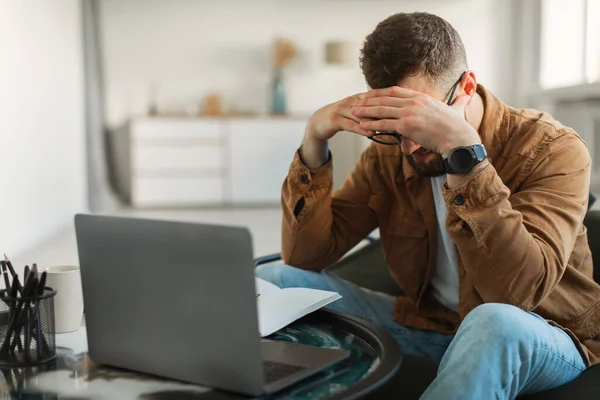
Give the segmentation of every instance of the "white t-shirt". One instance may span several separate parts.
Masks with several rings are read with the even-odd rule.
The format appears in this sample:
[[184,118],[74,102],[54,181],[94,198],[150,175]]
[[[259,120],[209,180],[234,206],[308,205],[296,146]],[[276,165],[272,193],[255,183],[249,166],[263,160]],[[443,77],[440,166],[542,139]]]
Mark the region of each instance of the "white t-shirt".
[[436,177],[432,177],[431,181],[437,219],[437,245],[435,269],[431,281],[434,296],[445,306],[453,310],[458,312],[459,298],[458,292],[459,286],[458,270],[455,246],[448,234],[445,226],[447,211],[446,205],[443,196],[442,187],[446,182],[446,175]]

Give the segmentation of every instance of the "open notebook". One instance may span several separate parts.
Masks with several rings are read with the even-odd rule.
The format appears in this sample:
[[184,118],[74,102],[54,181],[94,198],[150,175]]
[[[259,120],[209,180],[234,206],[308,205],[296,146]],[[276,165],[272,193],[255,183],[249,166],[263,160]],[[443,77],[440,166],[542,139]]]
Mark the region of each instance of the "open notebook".
[[335,292],[304,288],[286,288],[282,289],[270,283],[259,278],[255,278],[256,280],[257,299],[260,335],[264,337],[269,335],[284,327],[298,319],[323,307],[332,302],[341,298],[341,295]]

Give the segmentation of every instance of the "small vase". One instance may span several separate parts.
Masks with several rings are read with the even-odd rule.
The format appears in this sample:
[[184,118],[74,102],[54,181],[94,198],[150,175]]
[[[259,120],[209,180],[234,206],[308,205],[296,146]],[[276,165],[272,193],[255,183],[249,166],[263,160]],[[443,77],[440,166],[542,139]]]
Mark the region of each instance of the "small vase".
[[286,112],[286,102],[285,89],[283,83],[282,74],[280,70],[276,70],[274,74],[273,79],[271,86],[271,113],[275,115],[284,115]]

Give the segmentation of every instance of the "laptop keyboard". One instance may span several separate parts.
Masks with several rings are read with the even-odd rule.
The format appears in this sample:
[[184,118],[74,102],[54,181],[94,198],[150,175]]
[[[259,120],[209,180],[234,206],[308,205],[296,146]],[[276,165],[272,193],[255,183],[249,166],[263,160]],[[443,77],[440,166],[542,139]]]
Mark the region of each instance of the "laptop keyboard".
[[270,361],[263,361],[263,367],[266,383],[268,384],[293,374],[301,370],[305,369],[305,367],[281,363]]

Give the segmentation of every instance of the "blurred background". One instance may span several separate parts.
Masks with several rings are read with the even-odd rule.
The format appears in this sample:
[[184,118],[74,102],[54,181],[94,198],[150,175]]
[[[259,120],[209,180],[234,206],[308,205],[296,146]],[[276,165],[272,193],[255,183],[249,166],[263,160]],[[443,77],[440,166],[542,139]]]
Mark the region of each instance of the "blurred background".
[[[460,33],[467,49],[469,64],[481,83],[510,105],[542,109],[578,131],[588,143],[594,161],[600,156],[600,98],[600,0],[303,0],[28,0],[0,0],[0,127],[2,158],[0,180],[3,186],[0,249],[23,264],[78,263],[72,223],[75,212],[89,212],[245,225],[254,233],[255,256],[280,250],[280,188],[310,114],[321,106],[366,89],[357,61],[362,40],[381,20],[397,12],[426,11],[447,19]],[[339,187],[368,142],[356,135],[341,132],[332,142],[335,187]],[[592,191],[599,195],[600,170],[595,161]]]

